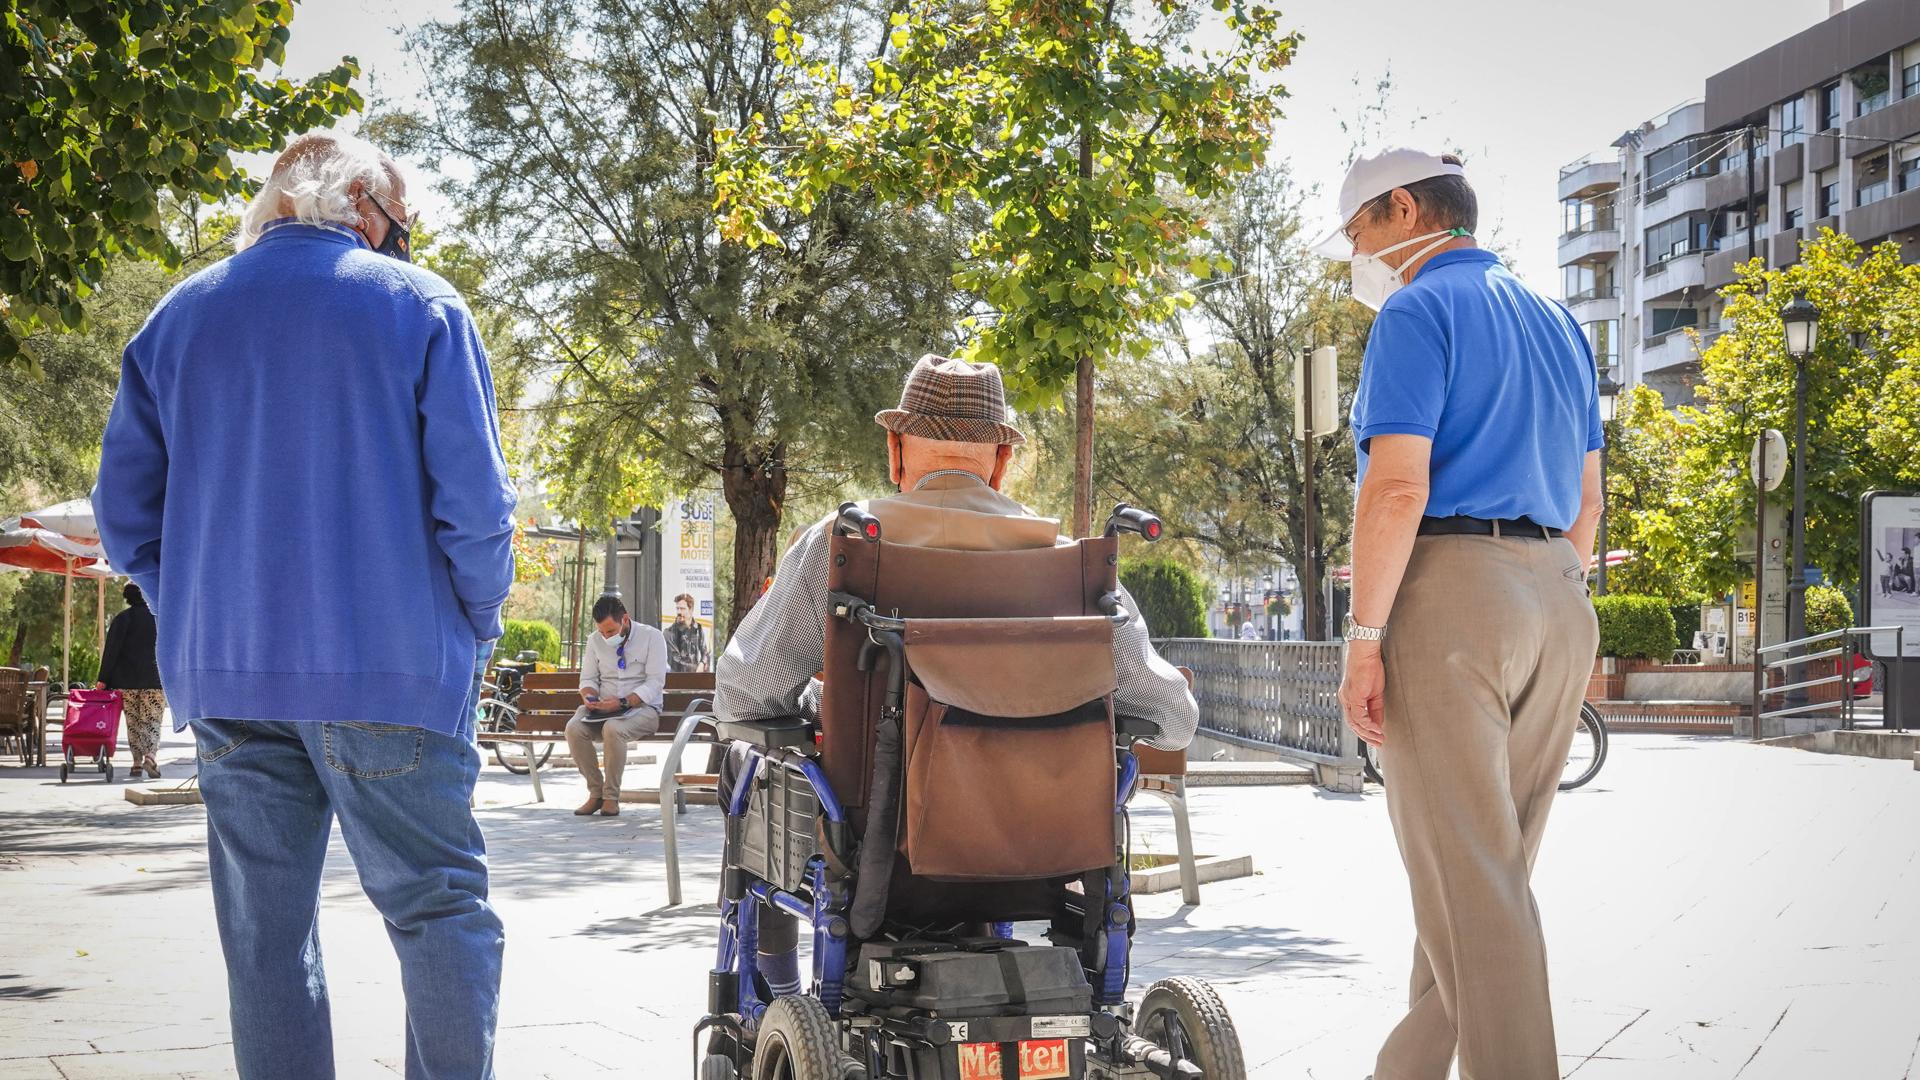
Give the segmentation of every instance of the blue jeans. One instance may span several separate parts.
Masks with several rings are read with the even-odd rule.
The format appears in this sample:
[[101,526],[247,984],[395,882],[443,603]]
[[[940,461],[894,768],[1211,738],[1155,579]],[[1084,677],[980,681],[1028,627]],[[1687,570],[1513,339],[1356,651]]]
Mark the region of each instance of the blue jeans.
[[201,788],[206,805],[215,914],[227,967],[236,1064],[242,1080],[330,1080],[334,1075],[332,1029],[317,926],[320,885],[332,823],[337,816],[365,892],[383,917],[401,966],[407,1012],[406,1071],[407,1080],[490,1080],[504,944],[502,923],[489,903],[485,843],[469,806],[481,760],[473,742],[416,728],[381,724],[194,720]]

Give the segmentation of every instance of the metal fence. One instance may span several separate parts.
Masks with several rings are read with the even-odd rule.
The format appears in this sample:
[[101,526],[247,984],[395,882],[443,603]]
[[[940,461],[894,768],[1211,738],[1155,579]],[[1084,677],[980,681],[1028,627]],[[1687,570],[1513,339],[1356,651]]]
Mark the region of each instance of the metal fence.
[[[1280,757],[1315,766],[1324,784],[1343,787],[1356,782],[1361,763],[1357,738],[1344,722],[1337,695],[1343,672],[1344,642],[1242,641],[1219,639],[1167,639],[1156,644],[1167,662],[1192,670],[1202,733],[1219,740],[1273,752]],[[1338,784],[1328,770],[1342,775]]]

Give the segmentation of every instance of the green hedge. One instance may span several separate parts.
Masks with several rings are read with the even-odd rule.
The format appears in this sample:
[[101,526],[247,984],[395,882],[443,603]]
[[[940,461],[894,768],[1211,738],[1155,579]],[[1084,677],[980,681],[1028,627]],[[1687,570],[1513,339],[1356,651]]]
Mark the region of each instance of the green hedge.
[[1819,585],[1809,587],[1806,593],[1805,628],[1808,636],[1834,632],[1850,628],[1854,622],[1854,613],[1847,597],[1841,590],[1830,586]]
[[1211,593],[1210,585],[1184,564],[1161,558],[1124,559],[1119,566],[1119,579],[1134,599],[1153,636],[1161,638],[1207,637],[1207,614]]
[[1612,594],[1594,599],[1600,630],[1599,654],[1603,656],[1667,662],[1679,646],[1674,617],[1666,599],[1658,597]]
[[512,659],[522,651],[531,650],[536,652],[542,661],[557,665],[561,660],[562,642],[558,630],[549,623],[541,620],[506,620],[503,635],[495,648],[496,659]]

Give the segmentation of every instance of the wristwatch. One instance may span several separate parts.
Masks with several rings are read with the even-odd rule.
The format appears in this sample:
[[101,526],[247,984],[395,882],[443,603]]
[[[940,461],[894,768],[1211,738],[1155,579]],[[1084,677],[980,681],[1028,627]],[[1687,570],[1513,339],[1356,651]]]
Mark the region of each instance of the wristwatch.
[[1377,642],[1383,640],[1386,632],[1386,627],[1370,627],[1358,624],[1349,613],[1345,621],[1345,638],[1349,641],[1372,641]]

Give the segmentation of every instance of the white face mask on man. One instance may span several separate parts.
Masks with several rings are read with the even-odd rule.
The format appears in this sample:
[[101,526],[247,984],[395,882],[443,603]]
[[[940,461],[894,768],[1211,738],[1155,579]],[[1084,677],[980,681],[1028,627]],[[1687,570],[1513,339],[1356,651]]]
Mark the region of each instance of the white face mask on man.
[[[1455,228],[1414,237],[1369,254],[1354,254],[1351,259],[1352,294],[1355,300],[1378,312],[1389,297],[1405,284],[1401,276],[1405,269],[1453,239],[1472,235],[1466,229]],[[1432,242],[1404,260],[1397,269],[1380,257],[1427,240]]]

